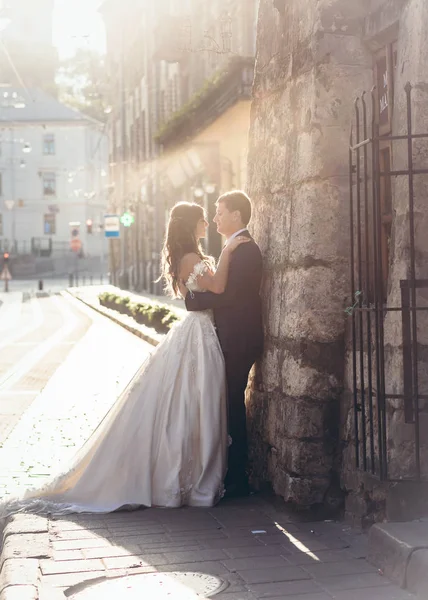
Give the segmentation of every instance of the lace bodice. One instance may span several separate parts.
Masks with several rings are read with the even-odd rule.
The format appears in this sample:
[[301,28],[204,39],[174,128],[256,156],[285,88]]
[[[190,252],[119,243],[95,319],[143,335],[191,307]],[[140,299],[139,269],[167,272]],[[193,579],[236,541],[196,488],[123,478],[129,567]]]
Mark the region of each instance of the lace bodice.
[[192,272],[189,276],[186,282],[186,287],[192,292],[197,292],[204,291],[199,287],[197,282],[197,278],[207,272],[209,269],[208,265],[205,262],[201,261],[195,265]]

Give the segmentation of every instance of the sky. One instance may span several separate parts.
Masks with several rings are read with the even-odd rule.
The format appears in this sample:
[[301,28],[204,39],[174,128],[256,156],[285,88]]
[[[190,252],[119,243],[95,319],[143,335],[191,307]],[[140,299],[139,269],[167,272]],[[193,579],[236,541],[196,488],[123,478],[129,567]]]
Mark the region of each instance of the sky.
[[103,22],[101,16],[97,11],[99,5],[101,0],[55,0],[55,8],[53,26],[53,31],[54,43],[57,47],[61,58],[72,56],[77,48],[88,46],[93,49],[103,52],[105,51],[105,44]]

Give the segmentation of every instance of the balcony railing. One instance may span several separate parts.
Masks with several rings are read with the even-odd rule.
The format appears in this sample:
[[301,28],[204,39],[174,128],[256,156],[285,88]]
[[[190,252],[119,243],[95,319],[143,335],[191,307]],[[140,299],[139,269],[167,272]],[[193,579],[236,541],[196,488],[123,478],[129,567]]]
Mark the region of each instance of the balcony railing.
[[193,136],[200,130],[212,122],[239,100],[251,99],[254,67],[254,57],[233,57],[225,68],[215,75],[213,79],[206,82],[203,88],[198,92],[165,123],[161,127],[156,135],[157,141],[165,146],[175,145]]

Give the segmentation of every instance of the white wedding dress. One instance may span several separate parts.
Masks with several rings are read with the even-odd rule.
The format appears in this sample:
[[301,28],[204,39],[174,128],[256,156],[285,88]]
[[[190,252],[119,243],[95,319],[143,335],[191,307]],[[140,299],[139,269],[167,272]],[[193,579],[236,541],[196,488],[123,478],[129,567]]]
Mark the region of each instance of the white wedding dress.
[[[56,477],[41,489],[30,490],[23,495],[0,505],[0,517],[21,511],[41,513],[108,512],[130,505],[177,507],[184,505],[203,507],[213,506],[222,496],[227,464],[227,427],[225,371],[223,357],[214,326],[211,311],[187,313],[183,320],[175,324],[164,340],[141,368],[100,425],[84,445],[67,471]],[[200,291],[195,279],[208,268],[202,262],[197,264],[186,285],[192,291]]]

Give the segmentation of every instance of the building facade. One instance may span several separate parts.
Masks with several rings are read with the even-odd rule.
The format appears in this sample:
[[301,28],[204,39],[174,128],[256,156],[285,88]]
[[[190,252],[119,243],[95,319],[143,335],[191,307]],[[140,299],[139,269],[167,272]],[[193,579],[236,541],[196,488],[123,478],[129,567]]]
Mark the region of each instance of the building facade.
[[363,524],[387,517],[403,519],[426,514],[427,441],[427,374],[426,317],[427,247],[428,125],[428,5],[424,0],[310,1],[261,0],[249,156],[249,187],[255,206],[253,232],[262,249],[265,262],[264,282],[266,346],[265,357],[255,372],[248,400],[250,418],[254,479],[271,482],[276,492],[298,506],[322,505],[336,507],[344,503],[348,516]]
[[[111,269],[117,283],[122,275],[124,285],[160,291],[154,284],[159,269],[160,253],[167,216],[171,207],[179,200],[196,200],[205,206],[211,220],[217,195],[233,187],[245,187],[247,176],[246,161],[255,47],[256,1],[238,0],[219,0],[208,4],[199,0],[188,0],[180,4],[166,0],[150,4],[136,0],[124,10],[123,3],[116,0],[106,0],[101,8],[106,26],[109,70],[112,75],[113,109],[109,123],[110,138],[111,210],[118,213],[129,211],[134,215],[135,223],[122,232],[122,241],[111,245]],[[215,228],[211,226],[207,244],[210,253],[218,256],[221,242]]]
[[103,230],[104,217],[107,208],[108,188],[108,141],[101,124],[61,104],[55,99],[36,89],[25,90],[4,85],[0,90],[0,242],[2,249],[17,255],[50,256],[70,255],[71,223],[79,229],[83,255],[102,257],[106,252]]

